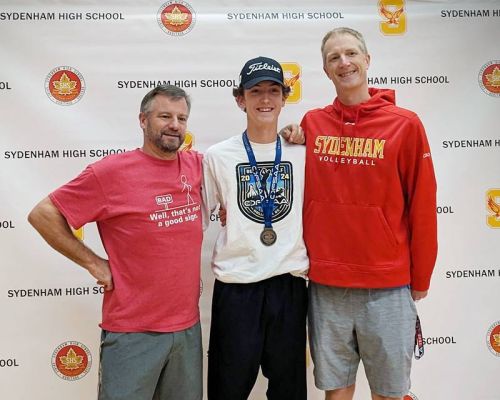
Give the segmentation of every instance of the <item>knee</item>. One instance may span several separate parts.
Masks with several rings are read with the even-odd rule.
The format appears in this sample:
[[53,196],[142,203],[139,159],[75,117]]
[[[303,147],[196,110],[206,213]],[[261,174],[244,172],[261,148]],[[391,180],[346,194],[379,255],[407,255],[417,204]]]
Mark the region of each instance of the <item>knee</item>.
[[345,388],[341,388],[327,391],[325,393],[325,400],[352,400],[354,393],[355,385],[351,385],[351,386]]

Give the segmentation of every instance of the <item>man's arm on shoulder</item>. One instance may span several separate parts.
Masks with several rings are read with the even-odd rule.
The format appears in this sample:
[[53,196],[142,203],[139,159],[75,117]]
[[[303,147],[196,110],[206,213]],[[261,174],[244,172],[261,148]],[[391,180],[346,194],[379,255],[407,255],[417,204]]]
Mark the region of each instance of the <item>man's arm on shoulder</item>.
[[89,271],[92,276],[97,279],[97,283],[104,286],[105,290],[113,290],[113,283],[108,261],[102,258],[97,255],[74,236],[68,223],[63,215],[48,197],[39,202],[34,208],[28,216],[28,220],[50,246],[63,255]]
[[305,137],[303,129],[297,124],[290,124],[282,128],[279,133],[287,142],[297,144],[305,144]]
[[208,151],[203,158],[203,181],[202,186],[203,208],[203,217],[204,215],[203,224],[203,228],[205,231],[208,227],[210,222],[210,216],[220,204],[220,191],[219,184],[215,176],[212,156]]

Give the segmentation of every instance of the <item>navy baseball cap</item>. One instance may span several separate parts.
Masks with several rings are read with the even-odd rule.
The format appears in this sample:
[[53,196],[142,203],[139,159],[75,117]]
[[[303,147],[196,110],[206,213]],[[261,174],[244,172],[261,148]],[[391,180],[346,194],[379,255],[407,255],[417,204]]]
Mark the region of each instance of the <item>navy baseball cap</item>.
[[261,56],[247,61],[241,71],[240,76],[240,85],[242,85],[244,89],[248,89],[263,81],[272,81],[278,83],[282,86],[285,87],[283,71],[281,65],[276,60]]

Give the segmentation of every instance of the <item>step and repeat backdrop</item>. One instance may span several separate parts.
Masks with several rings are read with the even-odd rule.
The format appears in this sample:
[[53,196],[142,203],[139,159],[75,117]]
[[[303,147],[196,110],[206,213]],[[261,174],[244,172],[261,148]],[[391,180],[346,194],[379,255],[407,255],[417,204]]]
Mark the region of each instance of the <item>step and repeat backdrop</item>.
[[[364,33],[372,60],[368,76],[372,86],[396,88],[397,103],[418,113],[426,127],[433,154],[438,183],[439,254],[429,296],[418,304],[426,343],[425,356],[414,364],[411,393],[404,399],[499,400],[500,346],[500,170],[500,1],[416,1],[394,0],[370,1],[196,1],[98,1],[0,0],[0,258],[0,398],[13,400],[38,399],[63,399],[88,400],[96,397],[99,353],[101,289],[85,271],[50,249],[25,220],[29,211],[44,196],[79,173],[88,164],[108,155],[140,147],[143,135],[138,122],[139,104],[145,93],[161,82],[182,86],[194,99],[185,146],[203,152],[212,144],[243,131],[246,117],[237,107],[231,94],[244,61],[263,54],[281,62],[292,91],[280,118],[280,125],[299,121],[307,110],[329,104],[336,95],[333,86],[323,73],[320,45],[324,33],[333,28],[347,25]],[[212,215],[203,246],[200,307],[205,349],[208,343],[213,277],[210,268],[210,255],[219,226],[218,215]],[[76,232],[87,244],[105,257],[94,223]],[[369,388],[360,369],[356,399],[369,399]],[[265,399],[266,379],[260,376],[250,399]],[[322,399],[324,394],[313,386],[311,362],[308,367],[309,399]]]

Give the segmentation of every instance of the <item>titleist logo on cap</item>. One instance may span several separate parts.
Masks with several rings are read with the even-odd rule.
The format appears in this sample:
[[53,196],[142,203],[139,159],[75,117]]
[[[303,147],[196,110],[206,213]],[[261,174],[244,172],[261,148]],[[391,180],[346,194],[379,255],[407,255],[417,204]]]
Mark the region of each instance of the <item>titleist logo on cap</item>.
[[257,57],[247,61],[241,71],[240,76],[240,83],[244,89],[248,89],[263,81],[268,81],[275,82],[284,87],[284,77],[281,65],[276,60],[266,57]]
[[246,74],[249,75],[256,71],[262,70],[266,70],[273,71],[279,73],[281,72],[281,69],[272,65],[271,65],[266,62],[262,63],[263,62],[257,62],[259,63],[255,63],[248,66],[249,70],[250,71]]

